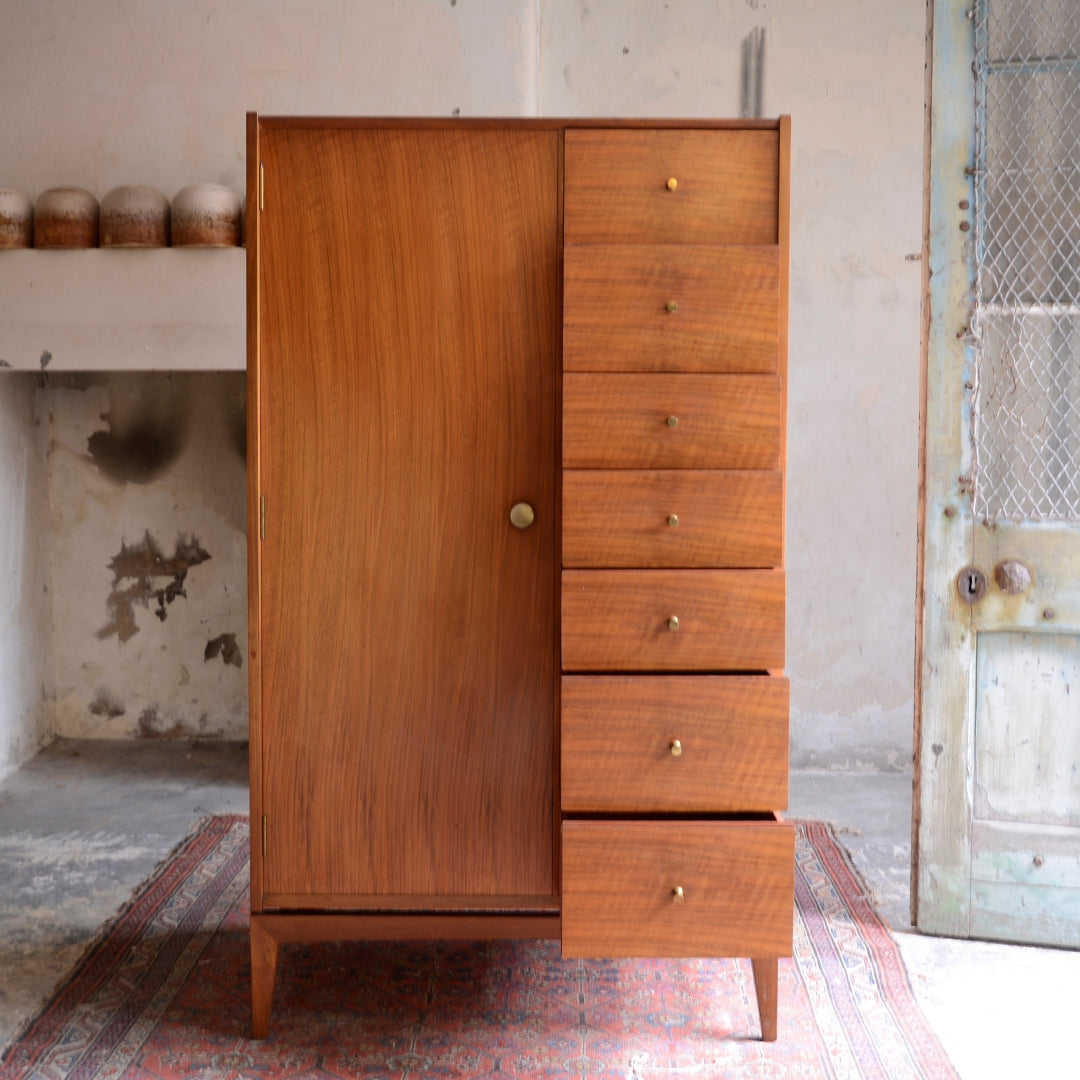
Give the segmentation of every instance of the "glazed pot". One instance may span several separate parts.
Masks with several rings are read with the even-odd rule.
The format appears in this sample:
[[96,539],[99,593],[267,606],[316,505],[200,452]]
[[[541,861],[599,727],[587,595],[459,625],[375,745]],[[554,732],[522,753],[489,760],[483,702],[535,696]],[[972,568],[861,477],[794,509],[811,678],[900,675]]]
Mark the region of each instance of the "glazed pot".
[[99,206],[96,197],[86,190],[72,187],[59,187],[48,190],[38,197],[34,210],[34,243],[36,248],[92,248],[98,245]]
[[114,188],[102,199],[100,213],[101,247],[147,248],[168,246],[170,233],[170,203],[166,196],[155,188],[143,185],[129,185]]

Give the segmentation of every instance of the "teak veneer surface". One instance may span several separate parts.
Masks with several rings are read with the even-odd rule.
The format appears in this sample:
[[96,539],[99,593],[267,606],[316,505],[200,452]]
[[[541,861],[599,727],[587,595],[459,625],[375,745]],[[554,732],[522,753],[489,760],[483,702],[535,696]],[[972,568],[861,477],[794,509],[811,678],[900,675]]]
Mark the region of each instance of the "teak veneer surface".
[[754,247],[675,246],[676,245],[567,245],[564,252],[563,366],[566,371],[660,371],[773,373],[777,370],[779,341],[779,250],[776,246]]
[[[785,665],[785,576],[782,570],[682,570],[564,570],[562,576],[562,663],[564,671],[780,671]],[[668,627],[672,615],[679,619],[678,629]]]
[[780,460],[781,384],[776,375],[645,374],[568,373],[563,376],[563,468],[777,469]]
[[[785,678],[728,676],[563,676],[561,687],[561,802],[565,813],[710,813],[785,809],[788,796],[788,682]],[[679,756],[672,754],[673,740],[678,740]]]
[[[570,957],[642,956],[790,956],[793,932],[794,826],[774,820],[738,821],[563,821],[562,949]],[[683,889],[683,903],[674,902],[674,888]]]
[[[566,133],[565,162],[565,235],[567,243],[773,244],[777,242],[779,133],[775,131],[671,131],[571,130]],[[667,187],[669,179],[676,179],[675,191]]]
[[563,475],[563,502],[562,559],[564,567],[669,568],[773,567],[780,564],[782,553],[781,516],[783,481],[780,471],[602,470],[566,470]]
[[[288,129],[261,132],[266,206],[261,215],[261,466],[267,509],[262,558],[262,808],[268,820],[263,884],[267,894],[357,896],[541,896],[554,894],[554,608],[559,135],[556,131]],[[535,506],[536,524],[520,532],[509,521],[510,506],[523,499]]]

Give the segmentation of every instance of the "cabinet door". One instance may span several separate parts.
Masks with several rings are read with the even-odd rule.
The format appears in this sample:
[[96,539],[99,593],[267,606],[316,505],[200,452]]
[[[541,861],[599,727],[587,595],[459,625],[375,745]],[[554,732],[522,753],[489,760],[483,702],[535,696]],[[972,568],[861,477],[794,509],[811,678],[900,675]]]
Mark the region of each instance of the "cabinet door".
[[[267,818],[264,903],[269,907],[412,906],[455,899],[465,905],[554,895],[553,777],[556,295],[558,220],[558,133],[476,129],[296,128],[264,130],[265,209],[261,216],[260,459],[267,512],[262,557],[262,803]],[[533,505],[536,522],[522,531],[510,524],[510,509],[519,501]]]

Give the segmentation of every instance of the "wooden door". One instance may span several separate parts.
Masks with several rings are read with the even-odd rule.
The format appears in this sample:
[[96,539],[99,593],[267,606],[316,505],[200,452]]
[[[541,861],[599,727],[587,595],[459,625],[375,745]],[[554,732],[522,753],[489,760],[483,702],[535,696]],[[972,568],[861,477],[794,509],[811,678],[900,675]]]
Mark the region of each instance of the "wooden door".
[[934,5],[928,265],[930,308],[926,386],[924,557],[921,575],[920,678],[913,913],[920,928],[946,934],[1080,947],[1080,257],[1075,214],[1077,152],[1080,129],[1080,66],[1068,51],[1078,25],[1074,5],[991,0],[975,5],[941,0]]
[[[553,896],[553,777],[556,297],[558,222],[558,133],[469,128],[364,128],[282,126],[260,132],[266,203],[260,222],[260,466],[266,507],[261,566],[262,807],[266,818],[264,907],[421,907],[450,902],[470,906]],[[519,531],[508,514],[518,501],[534,506],[535,524]]]

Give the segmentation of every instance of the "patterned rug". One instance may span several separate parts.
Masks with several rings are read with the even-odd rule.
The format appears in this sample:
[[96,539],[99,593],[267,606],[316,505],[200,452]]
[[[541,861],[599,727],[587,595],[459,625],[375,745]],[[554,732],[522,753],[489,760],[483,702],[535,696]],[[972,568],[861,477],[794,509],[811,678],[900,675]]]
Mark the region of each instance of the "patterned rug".
[[866,900],[852,865],[825,824],[798,822],[794,959],[780,962],[778,1041],[761,1044],[751,970],[747,960],[564,961],[556,943],[365,943],[283,947],[269,1039],[249,1041],[248,826],[246,817],[210,817],[170,857],[88,950],[78,968],[0,1062],[0,1080],[171,1080],[183,1077],[210,1080],[361,1078],[368,1080],[472,1080],[476,1078],[619,1078],[625,1080],[764,1078],[771,1080],[956,1080],[957,1075],[917,1007],[897,946]]

